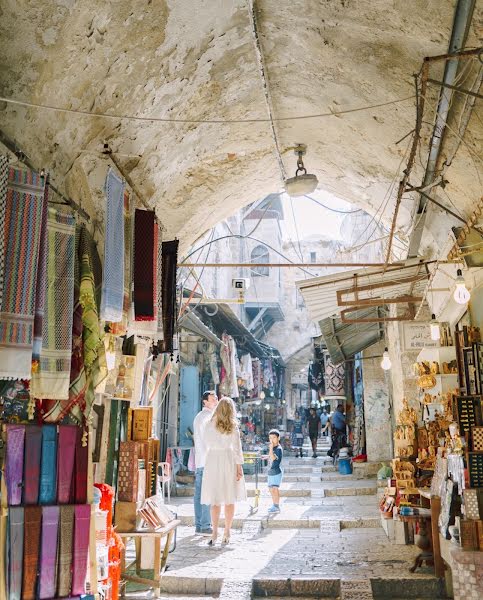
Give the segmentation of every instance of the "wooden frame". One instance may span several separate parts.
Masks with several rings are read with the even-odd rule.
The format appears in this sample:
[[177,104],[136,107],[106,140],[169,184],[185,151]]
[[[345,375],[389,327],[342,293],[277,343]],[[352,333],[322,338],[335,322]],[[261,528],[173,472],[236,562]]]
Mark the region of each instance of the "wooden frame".
[[[364,299],[359,299],[358,294],[365,291],[376,290],[383,288],[399,286],[408,283],[416,283],[428,279],[427,273],[407,277],[397,281],[397,284],[393,281],[389,281],[381,283],[369,284],[357,287],[357,283],[352,287],[340,290],[336,292],[338,306],[352,306],[356,305],[365,306],[374,306],[373,302],[378,302],[383,304],[388,303],[410,302],[415,301],[422,301],[421,297],[417,298],[409,295],[399,297],[402,299],[393,298],[381,299],[383,298],[375,299],[368,298]],[[354,293],[355,295],[354,300],[343,300],[343,295]]]

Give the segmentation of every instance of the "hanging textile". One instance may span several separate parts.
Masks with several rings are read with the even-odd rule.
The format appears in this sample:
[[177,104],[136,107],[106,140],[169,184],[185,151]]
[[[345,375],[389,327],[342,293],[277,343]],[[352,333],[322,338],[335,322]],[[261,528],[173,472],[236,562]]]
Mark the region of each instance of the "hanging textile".
[[124,301],[124,253],[125,249],[124,240],[124,181],[110,168],[107,175],[105,187],[106,199],[105,224],[104,262],[100,318],[104,321],[120,322],[122,318]]
[[125,188],[123,196],[123,204],[124,208],[123,212],[124,222],[124,278],[122,318],[120,322],[108,322],[110,331],[113,335],[120,336],[127,334],[128,320],[131,304],[132,279],[133,239],[133,223],[134,219],[133,202],[133,198],[129,191]]
[[136,321],[140,320],[155,321],[155,299],[157,299],[155,288],[155,260],[157,256],[157,250],[155,247],[156,230],[155,215],[154,211],[149,211],[136,209],[135,213],[134,254],[134,303],[135,317]]
[[38,504],[39,494],[40,472],[41,449],[42,443],[42,427],[31,425],[25,429],[25,451],[24,474],[24,504],[29,505],[34,505]]
[[163,300],[163,283],[162,279],[163,275],[163,263],[162,261],[163,253],[162,230],[160,225],[158,228],[157,251],[156,289],[157,295],[156,305],[157,313],[157,333],[155,341],[159,341],[164,339],[163,322],[163,312],[162,308]]
[[62,425],[59,427],[58,446],[57,481],[57,500],[58,504],[68,504],[71,499],[71,492],[73,476],[77,433],[79,428],[76,426]]
[[222,336],[222,340],[223,344],[220,353],[224,371],[222,375],[220,386],[220,392],[224,395],[234,398],[239,397],[239,393],[236,372],[237,353],[235,343],[232,337],[224,333]]
[[37,274],[34,325],[33,356],[33,361],[38,363],[42,346],[43,330],[43,322],[45,311],[45,303],[47,284],[47,266],[48,244],[48,207],[49,187],[47,182],[45,187],[40,236]]
[[230,361],[231,365],[230,380],[230,398],[239,398],[239,393],[237,377],[237,367],[238,361],[237,350],[234,339],[230,335],[228,341],[229,345]]
[[240,363],[241,363],[242,378],[243,378],[245,382],[245,386],[248,391],[252,391],[254,388],[253,372],[252,359],[250,354],[246,354],[242,356]]
[[57,430],[55,425],[43,425],[42,430],[42,446],[41,459],[40,480],[39,501],[41,505],[46,505],[55,503],[56,499],[57,481]]
[[59,538],[58,554],[57,591],[57,597],[61,598],[70,596],[72,576],[72,569],[74,529],[74,505],[62,505],[60,509]]
[[4,280],[5,254],[5,223],[7,200],[7,186],[9,169],[8,166],[9,161],[8,157],[4,155],[0,155],[0,308],[1,310],[2,303]]
[[177,318],[176,295],[177,266],[178,240],[163,242],[162,247],[162,306],[163,332],[164,334],[161,346],[161,352],[171,353],[173,350],[173,340],[175,329],[175,325]]
[[324,353],[325,373],[325,394],[328,396],[334,396],[345,395],[345,373],[344,364],[334,365],[330,357],[329,353]]
[[24,531],[24,507],[10,507],[8,511],[9,530],[8,535],[8,564],[9,600],[21,600],[22,595],[23,563]]
[[42,507],[42,521],[41,546],[39,576],[39,600],[46,600],[55,597],[56,586],[57,548],[60,510],[59,506]]
[[7,424],[6,428],[7,436],[6,464],[5,469],[5,479],[7,488],[8,504],[10,506],[21,505],[22,494],[24,455],[25,433],[25,425]]
[[90,525],[91,505],[76,505],[74,516],[74,542],[73,553],[72,576],[72,596],[81,595],[85,594],[85,584],[87,573]]
[[9,168],[7,191],[4,202],[0,201],[0,227],[3,227],[3,249],[4,257],[2,301],[0,309],[0,379],[31,379],[34,316],[35,310],[35,289],[37,278],[37,269],[44,197],[44,179],[32,171],[25,171]]
[[253,383],[254,385],[251,397],[258,398],[260,393],[262,389],[261,380],[261,368],[260,359],[256,358],[252,360],[252,365]]
[[87,500],[88,461],[88,445],[82,445],[83,430],[77,426],[77,432],[75,454],[75,465],[74,488],[74,500],[76,504],[85,504]]
[[220,381],[220,377],[218,367],[218,361],[217,356],[215,352],[213,352],[210,356],[210,360],[209,360],[211,375],[213,382],[214,386],[219,385]]
[[31,390],[32,395],[37,399],[68,400],[71,363],[75,251],[75,217],[50,207],[48,211],[47,240],[48,247],[47,256],[47,290],[45,298],[45,315],[42,332],[42,346],[38,368],[33,372]]
[[27,506],[24,510],[25,519],[24,536],[23,584],[23,589],[22,600],[36,600],[36,586],[39,561],[42,511],[42,507],[38,506]]

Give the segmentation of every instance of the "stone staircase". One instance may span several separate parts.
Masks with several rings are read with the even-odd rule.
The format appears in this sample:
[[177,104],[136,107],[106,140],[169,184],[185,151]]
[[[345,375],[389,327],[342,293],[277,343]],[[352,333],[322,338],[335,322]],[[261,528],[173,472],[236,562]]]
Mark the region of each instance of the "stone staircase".
[[[354,465],[353,475],[340,475],[328,457],[294,459],[285,455],[285,477],[282,487],[281,513],[270,517],[267,510],[271,502],[264,475],[259,477],[260,500],[257,508],[253,497],[237,505],[231,545],[208,548],[207,539],[194,535],[192,498],[182,495],[173,499],[173,507],[182,523],[178,530],[177,549],[170,555],[169,567],[162,580],[162,594],[170,598],[215,598],[237,600],[252,598],[337,598],[347,600],[422,598],[441,599],[439,582],[433,576],[430,568],[413,575],[407,571],[419,549],[412,546],[396,546],[390,543],[382,530],[377,505],[377,464]],[[255,482],[253,477],[247,477],[249,492],[255,494]]]

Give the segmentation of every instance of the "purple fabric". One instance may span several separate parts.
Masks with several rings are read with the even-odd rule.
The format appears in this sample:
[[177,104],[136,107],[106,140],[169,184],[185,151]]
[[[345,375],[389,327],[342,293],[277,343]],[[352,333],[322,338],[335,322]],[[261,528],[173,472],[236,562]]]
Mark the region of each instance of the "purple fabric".
[[24,504],[29,505],[34,504],[38,504],[39,496],[40,468],[42,436],[42,430],[40,426],[26,426],[25,443],[25,460],[24,469],[25,473],[24,480]]
[[9,509],[9,539],[8,570],[8,576],[9,600],[21,600],[23,569],[23,551],[24,529],[24,507],[13,507]]
[[74,535],[73,562],[72,585],[72,594],[81,595],[85,593],[85,584],[87,573],[90,526],[91,505],[75,505],[75,512]]
[[73,476],[75,451],[77,431],[77,426],[67,425],[62,425],[59,427],[58,448],[58,479],[57,498],[59,504],[69,504],[71,497],[71,492]]
[[60,510],[58,506],[42,507],[42,527],[41,542],[40,565],[39,592],[39,596],[40,600],[52,598],[55,596],[56,588],[57,547],[58,543],[58,536],[59,518]]
[[25,426],[10,424],[6,426],[7,430],[7,445],[5,475],[7,488],[8,504],[10,506],[20,505],[22,498],[23,469],[24,459]]

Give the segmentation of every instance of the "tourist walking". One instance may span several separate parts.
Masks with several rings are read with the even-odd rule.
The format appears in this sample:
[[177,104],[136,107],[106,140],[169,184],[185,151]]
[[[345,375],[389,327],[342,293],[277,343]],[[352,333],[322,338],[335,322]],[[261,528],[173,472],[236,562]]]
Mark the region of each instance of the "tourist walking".
[[206,459],[202,487],[201,499],[202,503],[211,506],[212,536],[209,545],[214,546],[217,540],[221,508],[224,504],[225,522],[223,544],[229,544],[235,508],[235,502],[246,501],[246,490],[242,466],[244,462],[238,425],[236,418],[236,411],[233,399],[222,396],[205,428]]
[[329,420],[329,416],[326,409],[325,408],[320,416],[321,427],[323,436],[328,436],[328,429],[326,426]]
[[296,410],[292,427],[292,448],[295,449],[296,457],[303,456],[302,448],[304,439],[303,426],[303,422],[300,413]]
[[346,445],[346,418],[345,418],[343,405],[339,404],[330,419],[330,423],[332,428],[332,444],[330,449],[327,454],[332,457],[338,454],[339,449]]
[[313,453],[312,457],[317,459],[317,446],[319,435],[321,425],[319,416],[317,414],[315,407],[311,407],[307,421],[307,427],[308,433],[312,446]]
[[201,494],[206,456],[205,429],[208,422],[209,422],[218,403],[218,399],[215,391],[205,391],[202,397],[202,409],[195,417],[193,426],[194,432],[195,456],[195,489],[194,500],[195,522],[195,533],[209,536],[213,534],[211,523],[210,505],[201,504]]

